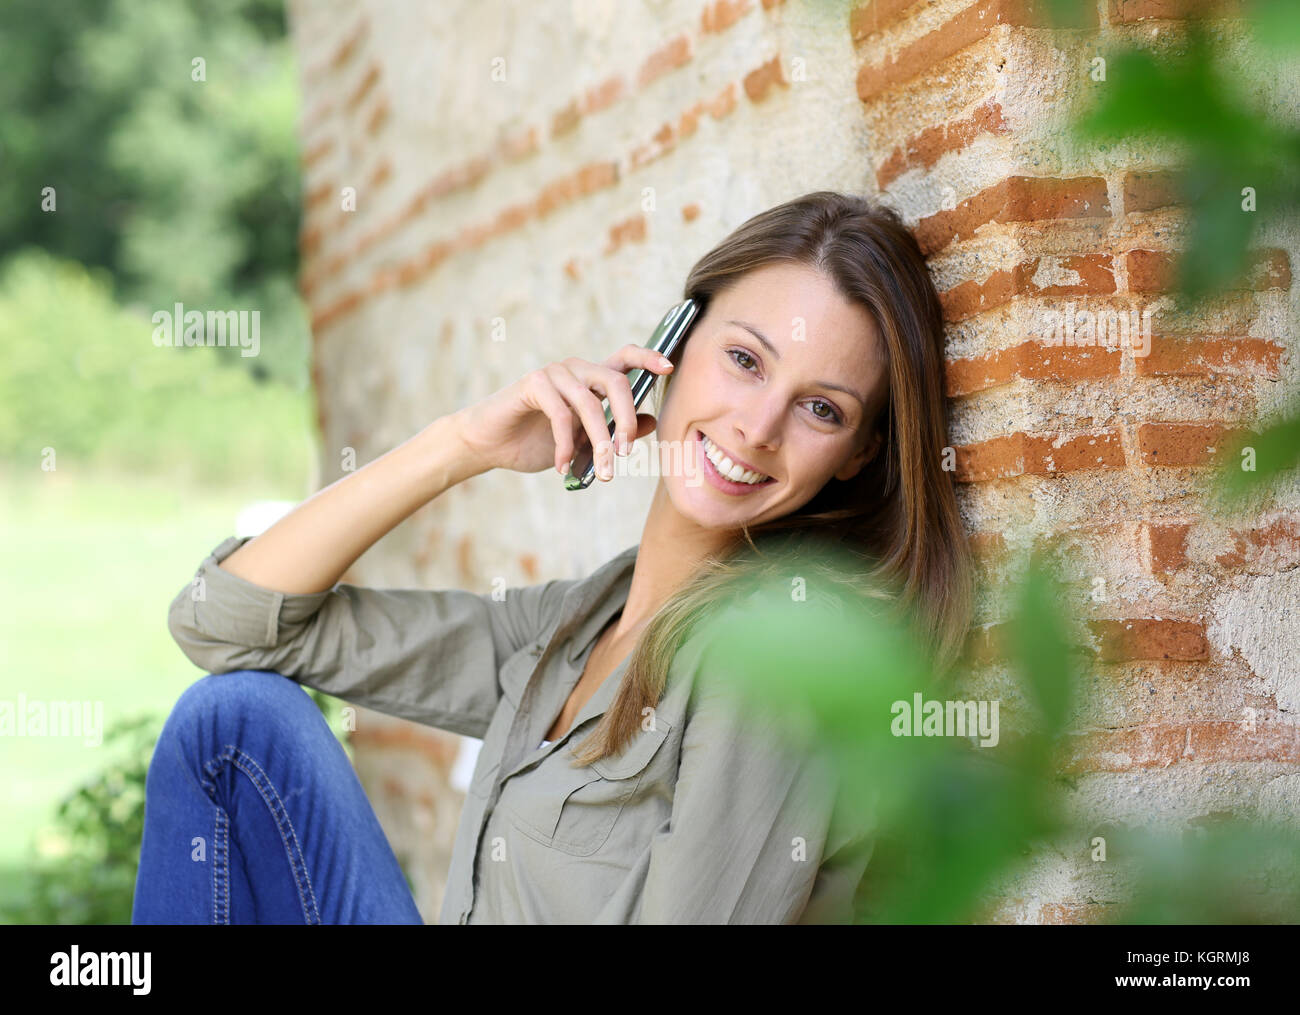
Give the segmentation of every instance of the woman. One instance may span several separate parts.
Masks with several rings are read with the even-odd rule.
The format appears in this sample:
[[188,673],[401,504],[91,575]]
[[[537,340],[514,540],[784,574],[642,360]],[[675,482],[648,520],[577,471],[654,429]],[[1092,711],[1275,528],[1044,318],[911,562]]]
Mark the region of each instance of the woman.
[[[631,344],[599,365],[574,358],[536,370],[481,402],[442,418],[384,456],[317,493],[255,539],[225,539],[171,604],[169,629],[189,658],[210,673],[183,694],[163,731],[150,770],[134,922],[421,922],[399,867],[347,759],[299,683],[387,713],[484,739],[456,840],[440,923],[837,922],[853,919],[853,895],[870,855],[870,830],[838,813],[822,758],[789,750],[778,729],[730,700],[710,674],[693,621],[724,606],[733,582],[771,546],[806,533],[860,554],[863,590],[886,588],[919,618],[941,671],[954,661],[969,618],[969,564],[950,477],[942,468],[946,429],[940,303],[915,241],[894,213],[854,197],[818,191],[753,217],[694,266],[684,289],[704,310],[670,364]],[[595,444],[602,480],[614,469],[601,398],[609,398],[619,446],[655,431],[662,448],[685,449],[682,467],[662,470],[640,540],[588,577],[479,595],[460,590],[372,590],[335,582],[381,536],[450,486],[493,468],[564,471],[582,431]],[[640,367],[667,377],[656,417],[634,414],[626,373]]]

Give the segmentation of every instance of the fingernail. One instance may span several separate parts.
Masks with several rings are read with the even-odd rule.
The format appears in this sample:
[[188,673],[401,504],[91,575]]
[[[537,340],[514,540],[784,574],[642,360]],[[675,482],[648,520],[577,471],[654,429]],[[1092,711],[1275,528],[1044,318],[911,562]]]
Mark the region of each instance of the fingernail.
[[659,360],[661,366],[668,367],[672,367],[672,362],[667,357],[660,355]]

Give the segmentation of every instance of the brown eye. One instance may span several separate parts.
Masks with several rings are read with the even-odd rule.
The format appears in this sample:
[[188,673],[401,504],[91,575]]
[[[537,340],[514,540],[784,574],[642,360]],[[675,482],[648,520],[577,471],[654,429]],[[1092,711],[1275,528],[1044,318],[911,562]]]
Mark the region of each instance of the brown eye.
[[830,403],[823,401],[818,401],[812,404],[816,406],[823,406],[829,411],[829,415],[822,415],[814,410],[814,414],[818,419],[830,422],[841,422],[839,415]]
[[748,370],[751,368],[740,362],[739,357],[744,357],[749,363],[754,363],[753,357],[745,351],[741,349],[728,350],[729,355],[731,355],[734,361],[744,369]]

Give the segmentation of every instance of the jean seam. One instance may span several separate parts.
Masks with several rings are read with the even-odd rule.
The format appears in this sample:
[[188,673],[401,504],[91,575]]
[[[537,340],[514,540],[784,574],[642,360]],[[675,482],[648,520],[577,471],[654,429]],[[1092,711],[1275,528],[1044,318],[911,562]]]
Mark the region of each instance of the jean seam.
[[224,809],[219,806],[216,809],[216,826],[214,839],[213,888],[213,924],[229,924],[229,904],[230,882],[229,857],[229,819]]
[[[267,806],[280,833],[289,861],[307,924],[320,923],[319,915],[315,894],[297,836],[281,798],[260,766],[253,758],[233,744],[227,744],[220,753],[205,764],[204,769],[210,778],[216,776],[216,766],[228,762],[242,772],[259,792]],[[219,807],[220,816],[218,822],[219,832],[224,814]],[[210,792],[216,789],[209,784]]]

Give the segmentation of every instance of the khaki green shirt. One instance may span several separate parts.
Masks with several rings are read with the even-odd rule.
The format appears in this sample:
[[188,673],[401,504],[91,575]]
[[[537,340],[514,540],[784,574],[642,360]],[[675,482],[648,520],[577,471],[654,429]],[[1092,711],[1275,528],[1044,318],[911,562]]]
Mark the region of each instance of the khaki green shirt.
[[588,576],[508,589],[502,598],[456,589],[375,589],[341,583],[320,593],[286,594],[251,583],[216,566],[251,537],[231,537],[217,545],[169,606],[169,631],[187,657],[208,673],[267,668],[347,702],[484,741],[461,815],[439,923],[838,923],[852,920],[852,898],[871,854],[870,822],[844,822],[834,804],[833,773],[822,756],[790,753],[773,730],[704,679],[708,657],[694,637],[677,649],[660,704],[627,748],[588,767],[572,767],[569,756],[612,702],[627,664],[614,670],[580,711],[565,736],[541,744],[579,678],[599,633],[626,602],[638,547],[629,547]]

